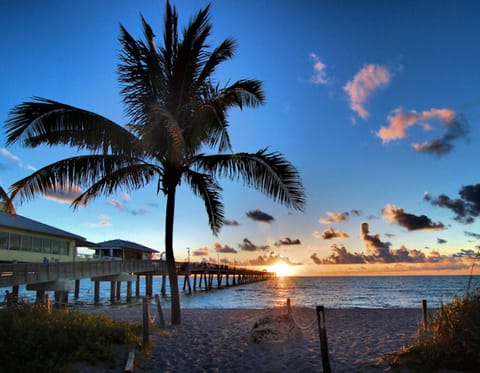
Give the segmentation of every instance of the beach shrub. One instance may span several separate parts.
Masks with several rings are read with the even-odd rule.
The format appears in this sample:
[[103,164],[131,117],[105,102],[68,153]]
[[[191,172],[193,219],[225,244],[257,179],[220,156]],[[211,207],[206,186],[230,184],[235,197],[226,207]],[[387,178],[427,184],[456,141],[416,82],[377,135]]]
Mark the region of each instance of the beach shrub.
[[5,308],[0,310],[0,358],[1,364],[0,371],[11,372],[66,372],[69,364],[79,361],[87,362],[93,365],[100,364],[111,368],[115,361],[113,351],[114,346],[119,344],[128,345],[134,345],[138,343],[139,326],[123,321],[114,320],[104,315],[89,315],[74,311],[67,312],[58,310],[50,312],[43,306],[26,305]]
[[442,305],[429,321],[427,330],[419,329],[419,337],[417,342],[405,348],[397,357],[400,364],[422,370],[453,369],[467,371],[477,371],[480,364],[480,293],[476,291],[462,296],[456,297],[451,303]]

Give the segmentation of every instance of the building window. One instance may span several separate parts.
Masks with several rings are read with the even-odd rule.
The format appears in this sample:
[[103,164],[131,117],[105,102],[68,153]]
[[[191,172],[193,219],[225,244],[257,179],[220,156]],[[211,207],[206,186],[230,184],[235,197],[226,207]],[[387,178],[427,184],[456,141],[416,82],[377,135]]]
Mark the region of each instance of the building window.
[[32,245],[33,237],[31,236],[22,235],[22,251],[27,251],[31,252],[32,250]]
[[42,238],[38,237],[33,237],[33,251],[36,252],[41,252],[42,250]]
[[52,255],[53,254],[59,254],[59,246],[60,242],[56,240],[51,240]]
[[60,253],[60,255],[64,255],[68,256],[69,254],[69,242],[67,241],[59,241]]
[[9,233],[7,232],[0,232],[0,249],[2,249],[7,250],[8,248],[9,237]]
[[11,234],[10,237],[10,242],[9,249],[12,250],[16,250],[16,251],[20,250],[21,246],[21,235],[15,234]]
[[50,239],[43,238],[42,241],[42,252],[49,254],[52,252],[51,241]]

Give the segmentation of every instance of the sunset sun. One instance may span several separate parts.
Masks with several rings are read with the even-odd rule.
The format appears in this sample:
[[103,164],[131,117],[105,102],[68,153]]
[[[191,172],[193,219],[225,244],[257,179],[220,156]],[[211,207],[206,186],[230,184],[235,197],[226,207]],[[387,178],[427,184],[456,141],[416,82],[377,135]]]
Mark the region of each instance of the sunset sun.
[[295,271],[294,267],[285,263],[281,261],[271,266],[271,271],[275,272],[277,276],[282,277],[287,276],[291,276],[293,275]]

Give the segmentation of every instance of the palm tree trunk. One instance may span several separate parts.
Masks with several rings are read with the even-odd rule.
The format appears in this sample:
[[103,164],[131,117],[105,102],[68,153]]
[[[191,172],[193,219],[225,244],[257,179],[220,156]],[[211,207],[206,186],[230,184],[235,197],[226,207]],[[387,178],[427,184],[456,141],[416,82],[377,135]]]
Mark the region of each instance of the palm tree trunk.
[[181,323],[181,316],[180,301],[176,267],[173,248],[173,236],[174,218],[175,200],[176,186],[168,188],[167,197],[165,227],[165,247],[167,267],[169,279],[171,296],[171,321],[173,325],[177,325]]

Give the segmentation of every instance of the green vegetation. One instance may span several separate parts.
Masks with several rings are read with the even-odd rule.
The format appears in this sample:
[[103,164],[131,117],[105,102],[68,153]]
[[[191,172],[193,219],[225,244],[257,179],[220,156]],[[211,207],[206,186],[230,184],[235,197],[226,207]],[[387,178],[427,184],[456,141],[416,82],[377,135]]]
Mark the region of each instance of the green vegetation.
[[0,358],[1,364],[0,371],[5,372],[69,372],[69,364],[80,361],[95,365],[101,364],[106,367],[115,367],[115,357],[113,351],[114,345],[136,345],[139,341],[139,327],[134,324],[122,321],[117,321],[103,315],[88,315],[73,311],[68,312],[60,311],[49,312],[44,306],[23,305],[16,307],[9,307],[0,310]]
[[397,355],[397,361],[400,365],[409,367],[418,371],[436,371],[440,369],[451,369],[467,371],[477,371],[480,364],[480,293],[476,291],[456,298],[449,304],[444,304],[433,316],[429,322],[426,331],[420,330],[418,341],[407,347]]

